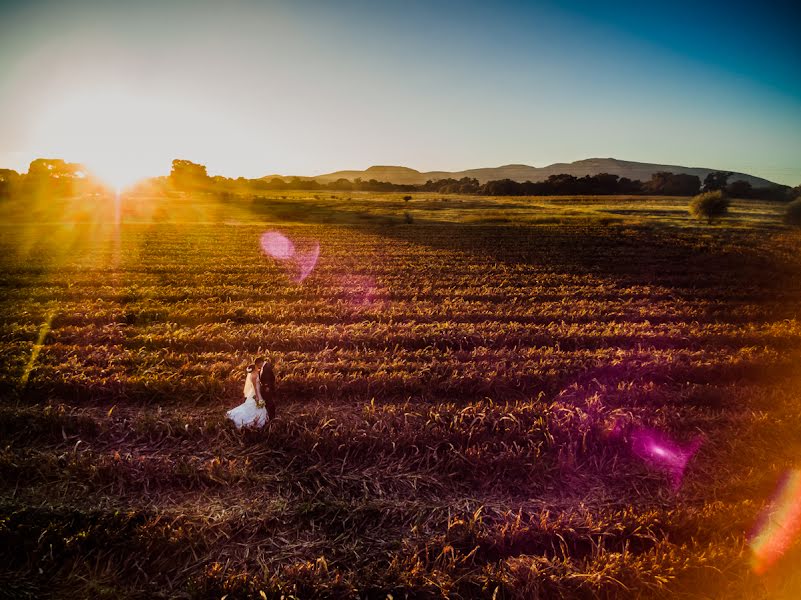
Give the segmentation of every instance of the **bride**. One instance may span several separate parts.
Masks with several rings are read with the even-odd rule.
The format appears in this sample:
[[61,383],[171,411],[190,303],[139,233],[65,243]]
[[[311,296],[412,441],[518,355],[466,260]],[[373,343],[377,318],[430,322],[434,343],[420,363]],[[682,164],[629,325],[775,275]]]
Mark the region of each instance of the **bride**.
[[262,398],[258,381],[258,376],[254,365],[248,365],[244,388],[245,401],[238,406],[226,412],[226,417],[232,420],[237,428],[248,427],[261,427],[265,424],[267,412]]

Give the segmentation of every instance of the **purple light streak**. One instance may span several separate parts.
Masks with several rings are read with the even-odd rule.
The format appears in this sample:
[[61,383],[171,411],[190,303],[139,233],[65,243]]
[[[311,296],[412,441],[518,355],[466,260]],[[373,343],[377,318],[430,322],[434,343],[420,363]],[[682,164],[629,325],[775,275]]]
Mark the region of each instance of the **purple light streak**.
[[301,282],[308,277],[316,266],[320,250],[318,242],[314,242],[313,246],[309,251],[302,253],[296,253],[295,259],[299,270],[297,278],[297,283]]
[[674,491],[678,490],[681,486],[685,470],[688,463],[701,446],[702,441],[699,437],[683,447],[665,435],[650,429],[641,428],[634,431],[631,438],[632,452],[648,464],[669,474]]

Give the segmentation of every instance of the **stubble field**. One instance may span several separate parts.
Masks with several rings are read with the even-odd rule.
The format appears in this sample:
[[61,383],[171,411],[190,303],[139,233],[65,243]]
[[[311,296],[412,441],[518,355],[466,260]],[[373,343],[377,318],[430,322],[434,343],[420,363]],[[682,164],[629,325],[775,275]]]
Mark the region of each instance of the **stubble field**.
[[[290,193],[286,198],[128,198],[117,226],[108,200],[87,199],[35,210],[6,206],[0,246],[0,432],[0,593],[10,597],[277,597],[631,598],[794,598],[801,594],[801,546],[793,539],[784,555],[769,566],[752,546],[760,515],[801,455],[801,236],[773,225],[776,208],[768,204],[736,202],[733,221],[714,228],[695,226],[686,217],[686,199],[465,199],[428,196],[335,198]],[[223,413],[240,402],[245,364],[261,353],[274,358],[279,382],[278,420],[261,431],[236,432]],[[265,254],[259,240],[269,230],[289,237],[300,253],[319,245],[319,258],[307,278],[298,282],[297,269]],[[642,451],[643,435],[684,460],[680,466]]]

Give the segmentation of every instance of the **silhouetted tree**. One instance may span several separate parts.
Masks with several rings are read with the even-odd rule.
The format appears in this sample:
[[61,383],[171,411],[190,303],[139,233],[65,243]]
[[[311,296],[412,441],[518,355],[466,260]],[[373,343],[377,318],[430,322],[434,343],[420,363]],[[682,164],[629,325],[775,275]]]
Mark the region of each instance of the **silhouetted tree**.
[[351,191],[353,188],[353,184],[347,179],[343,178],[339,178],[334,182],[330,183],[328,187],[333,190],[346,191]]
[[[214,176],[210,178],[209,183],[220,189],[230,189],[234,187],[238,184],[241,185],[240,180],[236,180],[222,176]],[[239,178],[245,181],[244,178]]]
[[638,180],[632,180],[625,177],[621,177],[618,182],[618,193],[625,194],[640,194],[643,190],[643,184]]
[[27,194],[71,195],[79,191],[81,187],[86,187],[87,171],[83,166],[77,163],[69,163],[61,159],[40,158],[32,161],[29,166],[28,172],[24,178],[22,187]]
[[21,177],[19,173],[10,169],[0,169],[0,199],[11,197],[14,193],[21,180]]
[[173,186],[178,190],[187,191],[202,189],[210,187],[211,181],[209,177],[205,166],[188,160],[178,159],[172,160],[172,167],[170,175],[170,180]]
[[[315,179],[295,177],[287,180],[280,177],[264,178],[250,180],[240,177],[235,180],[219,176],[209,177],[204,166],[184,160],[175,160],[169,180],[174,189],[193,190],[201,189],[216,193],[223,191],[296,190],[364,191],[381,192],[436,192],[448,194],[480,194],[504,196],[537,195],[573,195],[640,194],[645,193],[659,195],[692,196],[698,194],[701,186],[699,177],[693,175],[664,172],[655,173],[647,183],[607,173],[578,177],[568,174],[555,174],[540,182],[519,182],[509,179],[489,181],[482,185],[474,178],[428,180],[423,185],[399,184],[372,179],[365,181],[357,177],[353,181],[343,178],[327,183],[321,183]],[[751,189],[750,197],[770,199],[786,199],[789,187],[776,185],[768,188]],[[739,196],[747,197],[748,184],[743,181],[736,181],[726,188]],[[715,186],[727,180],[729,173],[711,173],[705,183]],[[52,171],[49,167],[39,165],[39,172]]]
[[520,195],[521,184],[513,180],[507,178],[502,180],[490,181],[483,185],[480,190],[480,193],[484,195],[496,195],[500,196],[515,195]]
[[796,196],[788,186],[777,184],[773,184],[771,185],[757,188],[753,188],[751,194],[752,198],[764,200],[783,201],[787,201],[791,200]]
[[559,195],[578,193],[578,181],[575,176],[567,174],[550,175],[546,181],[546,194]]
[[313,179],[309,179],[305,180],[299,177],[293,177],[289,182],[285,189],[296,190],[315,190],[320,189],[320,183]]
[[706,192],[720,190],[726,190],[728,179],[734,173],[730,172],[725,172],[717,171],[715,172],[711,172],[705,177],[703,191]]
[[700,179],[698,176],[685,174],[675,174],[671,172],[658,172],[653,174],[651,180],[643,186],[645,192],[659,195],[690,196],[698,194],[700,187]]
[[477,192],[480,185],[478,180],[474,178],[464,177],[459,180],[458,185],[458,192],[466,194],[475,193]]
[[30,164],[27,175],[30,178],[69,179],[84,178],[86,174],[84,169],[79,163],[69,163],[61,159],[46,159],[41,158],[33,160]]
[[619,189],[618,186],[619,176],[613,174],[601,173],[583,178],[587,188],[584,193],[603,195],[618,193]]
[[726,194],[734,198],[751,198],[753,193],[753,188],[749,182],[742,180],[737,180],[727,185]]

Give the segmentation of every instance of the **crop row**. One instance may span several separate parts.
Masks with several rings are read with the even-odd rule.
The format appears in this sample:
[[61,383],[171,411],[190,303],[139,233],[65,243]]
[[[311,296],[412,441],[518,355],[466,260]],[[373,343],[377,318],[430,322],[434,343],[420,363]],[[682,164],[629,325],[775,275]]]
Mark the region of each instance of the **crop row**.
[[[465,401],[487,396],[553,394],[575,382],[598,380],[607,383],[744,383],[780,379],[794,372],[798,359],[798,350],[787,352],[765,347],[744,347],[720,352],[720,347],[689,349],[635,347],[628,350],[614,347],[567,350],[558,347],[446,349],[433,345],[413,350],[396,347],[391,350],[358,348],[330,349],[311,352],[296,350],[279,353],[280,393],[287,399],[311,401],[317,398],[360,397],[394,400],[410,397],[429,398],[460,398]],[[23,372],[28,371],[26,396],[34,399],[44,394],[84,400],[133,400],[163,403],[212,403],[219,406],[239,400],[243,377],[244,360],[270,346],[255,341],[241,346],[239,351],[206,352],[154,347],[129,349],[118,346],[76,346],[50,343],[38,356],[35,368],[28,370],[27,356],[21,348],[5,346],[6,374],[2,382],[8,389],[16,387]]]

